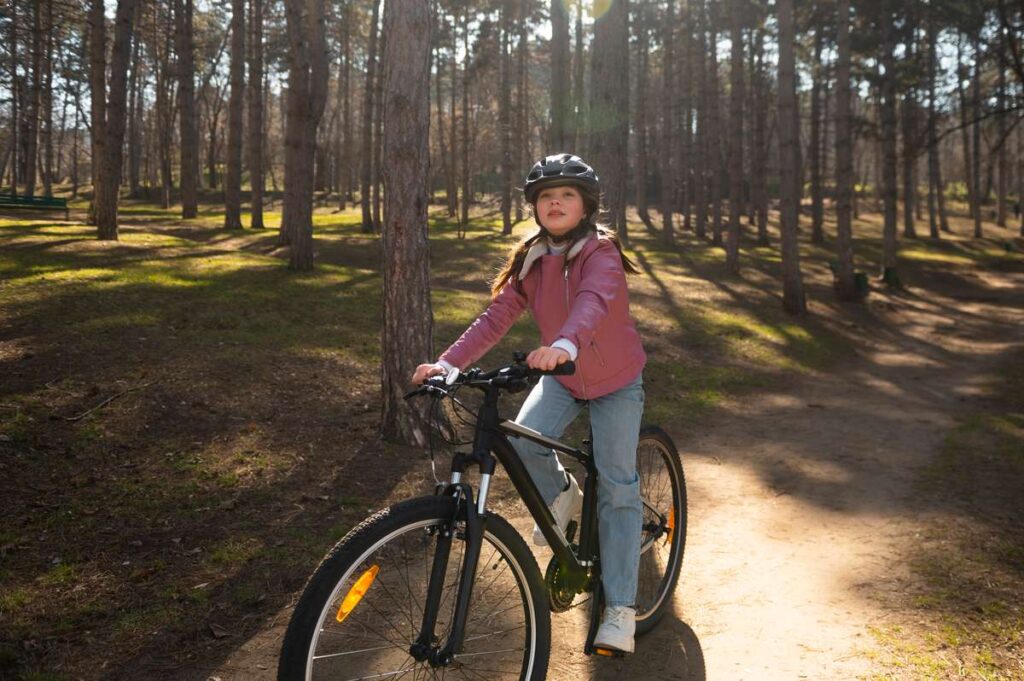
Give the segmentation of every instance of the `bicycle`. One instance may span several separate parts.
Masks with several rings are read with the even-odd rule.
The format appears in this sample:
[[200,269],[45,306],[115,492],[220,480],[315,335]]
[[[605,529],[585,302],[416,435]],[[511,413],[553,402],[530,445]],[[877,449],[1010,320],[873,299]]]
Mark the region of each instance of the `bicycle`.
[[[467,387],[483,391],[484,399],[476,414],[471,448],[454,451],[450,482],[438,484],[434,495],[407,500],[375,513],[349,532],[322,560],[298,600],[284,638],[278,671],[280,681],[460,677],[470,679],[516,678],[536,681],[546,677],[551,640],[550,613],[567,611],[581,593],[591,593],[590,621],[584,650],[586,654],[616,655],[593,645],[603,606],[597,526],[597,472],[589,439],[581,450],[498,416],[499,394],[524,390],[543,375],[572,374],[571,361],[547,372],[527,368],[522,353],[516,353],[513,364],[486,373],[474,368],[454,378],[433,377],[405,397],[430,395],[436,408],[445,398],[461,405],[457,392]],[[686,490],[681,460],[671,439],[658,427],[641,428],[637,461],[644,512],[637,609],[637,636],[649,632],[665,613],[680,575],[686,532]],[[578,461],[586,469],[583,510],[563,534],[511,444],[511,436],[532,440]],[[500,462],[554,552],[543,576],[529,547],[508,521],[486,507],[495,465]],[[478,490],[462,479],[470,465],[480,468]]]

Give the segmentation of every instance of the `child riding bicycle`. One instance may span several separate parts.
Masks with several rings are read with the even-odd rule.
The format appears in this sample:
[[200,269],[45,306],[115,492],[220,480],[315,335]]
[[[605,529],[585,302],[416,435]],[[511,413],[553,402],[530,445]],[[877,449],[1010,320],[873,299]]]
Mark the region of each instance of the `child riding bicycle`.
[[[645,397],[642,376],[646,356],[629,310],[626,274],[639,272],[623,252],[615,232],[597,222],[601,187],[595,170],[578,156],[565,153],[548,156],[533,166],[522,188],[539,228],[514,247],[492,285],[492,300],[487,308],[435,363],[419,365],[411,379],[415,385],[432,376],[464,369],[479,359],[503,337],[527,307],[538,325],[542,344],[525,358],[529,367],[547,370],[572,359],[577,371],[569,376],[544,376],[527,397],[515,422],[557,439],[587,404],[590,411],[595,463],[599,472],[598,511],[603,587],[607,606],[594,642],[597,646],[631,653],[634,649],[635,615],[642,518],[642,506],[635,458]],[[566,472],[553,451],[523,439],[511,441],[563,532],[582,504],[582,493],[576,480]],[[534,528],[534,544],[547,544],[538,527]]]

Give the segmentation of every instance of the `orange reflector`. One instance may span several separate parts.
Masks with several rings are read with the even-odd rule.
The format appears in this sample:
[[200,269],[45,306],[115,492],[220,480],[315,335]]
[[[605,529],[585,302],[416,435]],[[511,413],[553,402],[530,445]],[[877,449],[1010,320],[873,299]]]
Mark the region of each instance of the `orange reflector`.
[[675,530],[675,524],[674,507],[670,512],[667,525],[669,530],[667,541],[671,545]]
[[369,569],[363,573],[345,597],[336,615],[337,622],[343,622],[347,617],[356,607],[372,585],[379,571],[379,565],[374,565]]
[[595,648],[594,650],[597,655],[605,656],[614,657],[615,653],[610,650],[599,648]]

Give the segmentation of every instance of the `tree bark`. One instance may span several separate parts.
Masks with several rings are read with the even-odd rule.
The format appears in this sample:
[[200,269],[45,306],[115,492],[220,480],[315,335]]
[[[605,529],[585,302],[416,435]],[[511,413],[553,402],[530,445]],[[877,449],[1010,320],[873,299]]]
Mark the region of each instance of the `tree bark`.
[[628,58],[628,0],[618,0],[603,14],[595,20],[592,58],[590,120],[591,155],[594,160],[594,165],[601,177],[609,223],[618,232],[620,237],[628,242],[627,226],[625,218],[626,188],[628,164],[623,162],[627,157],[629,97]]
[[27,136],[25,140],[26,159],[25,196],[34,197],[37,180],[37,162],[40,121],[40,108],[42,93],[41,67],[42,63],[42,9],[40,1],[32,2],[31,61],[31,79],[28,97],[28,105],[25,111],[27,122]]
[[662,28],[662,55],[661,122],[660,149],[658,168],[659,186],[659,200],[662,217],[662,237],[667,244],[673,244],[675,239],[673,220],[674,196],[676,185],[675,169],[671,152],[675,145],[676,112],[674,107],[675,79],[675,42],[674,35],[676,26],[675,11],[675,0],[667,0],[666,13]]
[[232,0],[230,58],[230,92],[228,108],[227,158],[225,180],[225,218],[224,227],[228,229],[242,229],[241,212],[241,189],[243,122],[245,77],[245,0]]
[[851,207],[853,192],[853,150],[850,71],[851,66],[850,25],[850,0],[837,0],[837,31],[836,122],[835,149],[836,157],[836,216],[837,224],[836,247],[838,288],[836,293],[841,300],[851,301],[857,297],[854,275],[854,259],[852,241]]
[[[380,233],[382,224],[382,207],[381,190],[383,182],[382,162],[383,142],[383,86],[384,76],[383,69],[378,65],[375,84],[375,102],[379,102],[374,112],[375,121],[373,174],[372,199],[372,214],[375,232]],[[388,43],[388,34],[382,30],[379,37],[380,45],[380,52],[382,55]]]
[[[503,226],[502,235],[512,234],[512,168],[511,127],[512,111],[511,88],[511,60],[509,56],[511,28],[510,8],[508,3],[503,3],[500,10],[499,61],[500,98],[499,105],[499,127],[501,158],[501,210]],[[566,45],[566,56],[568,51]]]
[[707,64],[705,57],[707,53],[706,27],[707,21],[707,11],[704,0],[697,0],[696,6],[697,18],[697,51],[691,67],[696,71],[693,79],[697,84],[698,91],[697,114],[697,145],[693,176],[695,215],[695,235],[702,240],[706,237],[707,209],[707,180],[710,148],[709,141],[709,114]]
[[707,76],[708,80],[709,154],[710,190],[712,229],[712,243],[716,246],[722,246],[722,169],[723,165],[721,135],[719,75],[719,65],[717,55],[718,31],[718,15],[710,13],[716,5],[709,3],[709,16],[710,42],[708,47],[709,61]]
[[798,132],[794,110],[797,106],[795,73],[793,0],[777,0],[776,7],[779,30],[779,64],[778,69],[779,101],[778,105],[781,195],[781,253],[783,273],[783,309],[792,314],[802,314],[806,312],[806,303],[800,266],[800,257],[796,231],[798,210],[796,185],[798,176],[797,160]]
[[929,179],[928,202],[930,238],[939,239],[942,231],[949,231],[945,211],[944,190],[941,176],[937,129],[936,73],[937,69],[937,34],[933,12],[929,11],[927,23],[928,75],[928,115],[927,124],[928,146],[928,169]]
[[351,3],[346,3],[343,13],[342,44],[344,65],[342,73],[343,107],[342,117],[343,121],[342,168],[340,208],[344,209],[346,205],[354,202],[353,185],[353,117],[351,109],[352,91],[351,85],[352,77],[352,59],[351,36],[352,32]]
[[812,67],[812,82],[810,116],[809,164],[811,192],[811,243],[820,244],[824,243],[823,222],[824,217],[823,202],[822,171],[821,165],[822,149],[821,131],[822,123],[821,109],[823,69],[821,55],[824,38],[822,26],[818,26],[815,31]]
[[[902,113],[903,173],[904,224],[903,237],[909,239],[916,239],[915,209],[917,201],[916,174],[917,151],[916,100],[914,92],[915,84],[912,77],[902,84],[903,94]],[[913,5],[908,5],[906,12],[907,16],[904,29],[906,33],[904,41],[905,61],[912,65],[916,58],[915,41],[916,36],[914,18]]]
[[759,246],[766,246],[770,243],[767,227],[768,222],[767,159],[768,151],[767,126],[769,111],[769,101],[764,62],[764,39],[765,29],[763,19],[754,34],[755,69],[753,79],[754,106],[753,147],[753,201],[755,206],[758,240]]
[[449,123],[450,155],[449,167],[450,173],[448,180],[448,218],[455,218],[458,213],[458,129],[457,125],[458,117],[458,106],[457,102],[458,86],[458,64],[456,57],[457,38],[454,18],[453,16],[452,29],[452,46],[450,58],[450,70],[451,74],[449,98],[450,119]]
[[[115,16],[114,35],[110,66],[109,97],[105,95],[105,37],[103,0],[92,0],[90,11],[91,28],[90,62],[93,108],[92,137],[103,139],[98,162],[94,161],[94,168],[99,172],[94,178],[94,213],[99,240],[118,240],[118,203],[123,154],[123,143],[126,119],[127,73],[135,12],[137,0],[118,0]],[[94,156],[98,153],[94,143]]]
[[180,122],[180,182],[182,206],[182,217],[186,219],[195,218],[198,214],[198,161],[199,153],[198,124],[195,104],[193,18],[193,0],[175,0],[176,39],[179,85],[178,98]]
[[744,178],[743,149],[744,84],[743,79],[744,65],[743,42],[743,15],[747,5],[741,0],[730,0],[731,73],[729,158],[730,174],[730,206],[729,228],[726,245],[726,270],[733,273],[739,273],[739,253],[740,221],[743,210],[742,200]]
[[585,88],[585,65],[583,19],[583,0],[577,0],[575,4],[576,8],[575,27],[574,56],[573,100],[571,108],[575,110],[574,121],[573,150],[576,154],[585,156],[589,151],[588,147],[589,141],[585,127],[588,114],[586,100],[584,96]]
[[312,217],[313,205],[314,162],[318,126],[323,113],[327,97],[328,71],[328,55],[325,28],[325,0],[285,0],[285,12],[289,50],[288,56],[289,76],[285,95],[287,107],[285,148],[285,184],[281,231],[289,235],[290,253],[289,268],[298,271],[311,271],[314,265]]
[[141,194],[141,154],[142,138],[141,121],[144,102],[142,92],[145,88],[140,86],[139,81],[141,66],[141,42],[136,35],[133,46],[129,80],[128,142],[128,162],[129,196],[137,199]]
[[52,197],[53,176],[54,172],[53,165],[54,158],[53,147],[53,88],[52,84],[53,66],[54,29],[53,12],[53,0],[46,0],[46,19],[44,32],[46,37],[45,46],[43,54],[41,107],[42,111],[41,143],[43,148],[43,171],[42,176],[44,197]]
[[381,335],[382,377],[382,416],[380,432],[384,440],[419,446],[427,445],[426,401],[405,401],[403,396],[416,365],[432,357],[432,314],[430,302],[429,251],[427,220],[429,148],[428,140],[429,110],[430,11],[427,0],[403,0],[401,4],[391,1],[384,4],[384,30],[386,35],[403,38],[386,40],[382,67],[384,72],[385,160],[383,171],[386,187],[397,189],[386,193],[385,221],[382,231],[382,259],[384,321]]
[[[513,148],[518,150],[518,167],[522,169],[528,167],[531,156],[529,149],[528,126],[528,72],[526,64],[526,59],[528,43],[527,20],[527,6],[523,3],[517,3],[518,10],[517,19],[518,40],[517,45],[517,84],[515,140]],[[524,218],[523,196],[521,191],[515,191],[514,196],[516,223],[521,222]],[[452,174],[452,185],[454,188],[454,174]]]
[[[264,142],[263,41],[263,24],[264,0],[250,0],[250,14],[249,109],[248,115],[249,132],[248,164],[250,176],[250,197],[251,229],[265,229],[263,214],[264,178]],[[347,15],[344,20],[347,24]]]
[[[1001,227],[1006,227],[1006,213],[1007,195],[1009,184],[1009,166],[1007,152],[1007,142],[1006,113],[999,113],[996,117],[996,122],[998,145],[996,163],[997,169],[996,204],[996,224]],[[997,72],[997,110],[1001,112],[1005,110],[1007,105],[1007,93],[1006,68],[1000,63]],[[1001,47],[1004,52],[1007,48],[1004,33],[1001,30]]]
[[375,230],[371,206],[371,185],[374,175],[372,166],[374,147],[373,133],[374,129],[374,88],[376,69],[379,13],[381,0],[373,0],[373,5],[367,55],[367,68],[364,89],[362,119],[361,184],[360,189],[361,195],[360,200],[362,211],[362,232],[372,234]]
[[567,118],[570,111],[569,89],[569,43],[568,16],[564,0],[551,0],[550,12],[552,36],[550,46],[552,57],[551,94],[550,153],[569,152],[570,141],[568,137]]
[[[636,159],[634,176],[636,209],[639,217],[648,229],[653,227],[648,210],[647,182],[648,178],[647,107],[649,59],[649,26],[650,20],[647,3],[639,5],[636,28],[638,52],[635,115],[635,145]],[[674,0],[669,0],[672,5]]]
[[972,107],[974,118],[972,129],[973,141],[972,183],[974,190],[974,238],[983,238],[982,223],[983,203],[985,195],[980,191],[981,183],[981,93],[981,41],[980,32],[975,35],[972,93]]
[[[459,238],[464,238],[468,228],[469,214],[469,205],[471,200],[470,189],[470,163],[469,106],[469,84],[470,76],[468,68],[468,60],[465,61],[462,74],[461,127],[461,149],[462,155],[461,170],[462,198],[459,225]],[[463,7],[462,25],[462,33],[464,54],[469,55],[469,30],[468,25],[469,7]]]
[[896,83],[894,50],[895,44],[891,0],[884,2],[884,11],[881,17],[882,47],[882,65],[885,71],[882,77],[881,88],[882,109],[880,115],[881,120],[884,210],[882,280],[889,285],[899,286],[899,278],[897,272],[897,245],[896,236],[898,213],[896,139]]

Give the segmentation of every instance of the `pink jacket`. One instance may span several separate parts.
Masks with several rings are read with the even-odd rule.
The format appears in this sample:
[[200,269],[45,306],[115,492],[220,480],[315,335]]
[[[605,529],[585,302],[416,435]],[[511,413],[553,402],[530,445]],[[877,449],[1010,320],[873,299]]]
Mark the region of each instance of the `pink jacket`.
[[593,399],[613,392],[631,383],[645,366],[646,357],[640,338],[630,314],[626,279],[618,249],[612,241],[592,233],[572,246],[566,254],[547,254],[547,244],[542,240],[530,249],[518,276],[511,277],[488,307],[439,358],[463,370],[477,361],[501,339],[528,305],[538,325],[543,345],[549,346],[558,339],[565,338],[575,344],[578,350],[575,375],[555,377],[576,398]]

